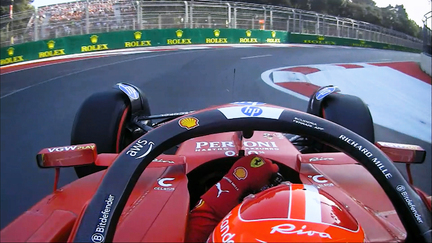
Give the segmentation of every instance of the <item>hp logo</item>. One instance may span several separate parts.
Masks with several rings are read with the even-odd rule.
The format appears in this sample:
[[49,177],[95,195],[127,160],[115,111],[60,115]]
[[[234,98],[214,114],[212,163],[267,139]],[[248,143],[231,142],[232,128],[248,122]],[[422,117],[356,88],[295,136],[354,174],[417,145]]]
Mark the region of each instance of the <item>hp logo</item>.
[[255,117],[261,115],[263,111],[261,108],[252,106],[246,106],[241,109],[242,113],[248,116]]

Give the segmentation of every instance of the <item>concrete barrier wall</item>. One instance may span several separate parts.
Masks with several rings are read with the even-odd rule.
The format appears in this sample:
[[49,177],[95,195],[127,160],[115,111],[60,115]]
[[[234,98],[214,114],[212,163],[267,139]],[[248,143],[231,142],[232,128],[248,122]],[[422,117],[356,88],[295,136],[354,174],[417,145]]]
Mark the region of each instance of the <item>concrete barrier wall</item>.
[[57,56],[99,51],[103,50],[107,50],[153,46],[185,45],[192,44],[255,44],[270,43],[274,44],[283,43],[293,43],[312,44],[335,45],[384,49],[418,52],[418,50],[412,49],[405,47],[347,38],[328,37],[304,34],[298,34],[282,31],[235,29],[189,29],[158,29],[131,31],[124,31],[94,34],[71,36],[60,38],[31,42],[10,46],[4,47],[0,49],[1,66],[27,61],[52,57]]

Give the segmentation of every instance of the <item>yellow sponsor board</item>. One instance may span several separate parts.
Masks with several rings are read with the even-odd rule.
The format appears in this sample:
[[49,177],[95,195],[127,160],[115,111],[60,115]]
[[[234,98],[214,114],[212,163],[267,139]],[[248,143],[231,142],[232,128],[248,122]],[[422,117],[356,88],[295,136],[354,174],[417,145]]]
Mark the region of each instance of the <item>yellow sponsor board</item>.
[[228,43],[228,38],[219,38],[221,31],[218,29],[217,29],[213,31],[214,35],[214,37],[206,38],[205,41],[206,44],[217,44]]
[[332,41],[325,41],[325,37],[323,36],[318,36],[317,40],[304,40],[304,43],[309,44],[319,44],[332,45],[336,45],[336,43]]
[[167,44],[170,45],[188,44],[192,44],[192,43],[191,39],[167,39]]
[[206,38],[205,41],[208,44],[215,44],[224,43],[228,43],[228,39],[226,38]]
[[140,41],[134,41],[126,42],[124,43],[126,48],[137,47],[151,46],[151,41],[149,40],[142,40]]
[[51,40],[47,42],[47,47],[51,50],[40,52],[39,53],[38,57],[41,58],[57,56],[64,55],[66,54],[64,49],[58,49],[54,50],[55,46],[55,41],[53,40]]
[[1,65],[3,65],[15,63],[24,61],[23,56],[14,56],[16,57],[12,57],[1,59],[0,64]]
[[336,45],[336,43],[332,41],[328,41],[314,40],[304,40],[304,43],[309,44],[319,44],[332,45]]
[[182,38],[183,34],[183,32],[182,30],[178,30],[175,32],[176,34],[177,39],[167,39],[167,44],[170,45],[177,45],[188,44],[192,44],[192,39]]
[[267,38],[266,41],[268,43],[281,43],[281,40],[278,38]]
[[246,36],[248,37],[244,38],[240,38],[239,41],[241,43],[258,43],[258,39],[256,38],[251,38],[252,34],[252,31],[250,30],[246,30]]
[[97,44],[98,40],[98,36],[96,35],[92,35],[90,38],[90,40],[93,45],[81,46],[81,52],[87,52],[103,50],[108,50],[108,44]]
[[57,50],[52,50],[43,52],[39,52],[39,58],[51,57],[56,56],[65,55],[64,49],[59,49]]
[[108,46],[108,44],[99,44],[97,45],[91,45],[85,46],[81,46],[81,52],[88,52],[92,51],[105,50],[109,49]]
[[149,40],[141,40],[142,36],[142,32],[138,31],[137,31],[133,33],[133,35],[135,39],[135,41],[124,42],[126,48],[139,47],[151,46],[151,41]]
[[372,46],[365,43],[365,41],[360,41],[360,43],[353,43],[352,46],[359,47],[372,47]]
[[258,42],[257,38],[240,38],[240,43],[258,43]]
[[12,47],[11,47],[7,49],[7,55],[10,57],[5,58],[0,60],[0,65],[4,65],[16,63],[24,61],[24,59],[22,55],[18,56],[14,56],[14,51],[16,50]]

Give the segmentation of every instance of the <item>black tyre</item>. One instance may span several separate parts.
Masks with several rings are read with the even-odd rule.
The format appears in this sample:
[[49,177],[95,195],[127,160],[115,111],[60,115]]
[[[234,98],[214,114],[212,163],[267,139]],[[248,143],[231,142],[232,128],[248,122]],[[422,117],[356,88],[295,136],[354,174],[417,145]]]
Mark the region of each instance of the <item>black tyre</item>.
[[324,100],[322,108],[323,112],[323,118],[329,120],[347,128],[365,138],[372,143],[376,142],[375,141],[375,136],[374,131],[373,120],[368,107],[360,98],[352,95],[340,94],[341,93],[336,93],[330,95]]
[[[318,107],[313,107],[316,109],[309,109],[308,112],[326,119],[338,124],[351,130],[373,143],[375,142],[375,137],[373,120],[368,106],[358,97],[351,95],[336,93],[331,93],[323,99]],[[314,141],[310,149],[305,151],[312,152],[336,152],[336,150]],[[312,97],[307,107],[311,107]]]
[[[126,124],[130,119],[130,102],[128,98],[121,90],[111,90],[94,94],[85,100],[76,114],[72,130],[71,139],[71,144],[96,143],[97,153],[118,153],[131,142],[131,133],[125,128]],[[76,174],[80,178],[107,168],[94,165],[75,167]],[[145,105],[148,109],[148,104]]]

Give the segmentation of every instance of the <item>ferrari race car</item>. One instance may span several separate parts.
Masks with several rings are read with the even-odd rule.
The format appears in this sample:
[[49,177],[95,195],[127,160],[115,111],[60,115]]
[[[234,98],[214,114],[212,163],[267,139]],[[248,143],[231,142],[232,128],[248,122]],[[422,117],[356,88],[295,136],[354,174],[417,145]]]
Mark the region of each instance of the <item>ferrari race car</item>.
[[[340,93],[338,88],[330,85],[319,89],[311,97],[306,112],[299,111],[259,102],[237,102],[195,111],[157,115],[151,115],[148,100],[138,87],[125,83],[119,83],[111,90],[94,94],[86,99],[77,113],[72,130],[71,145],[42,149],[35,157],[40,168],[55,168],[54,191],[16,219],[1,231],[1,240],[5,242],[19,241],[36,242],[184,242],[189,211],[197,204],[203,194],[226,174],[237,159],[247,155],[256,154],[269,159],[279,167],[278,173],[273,176],[268,186],[243,198],[219,224],[208,238],[208,242],[325,242],[346,241],[383,242],[394,241],[431,242],[431,197],[412,185],[411,174],[407,182],[393,163],[423,163],[426,153],[420,146],[375,141],[373,121],[367,106],[357,97]],[[61,167],[74,167],[79,179],[61,188],[56,188]],[[238,177],[248,176],[244,171]]]

